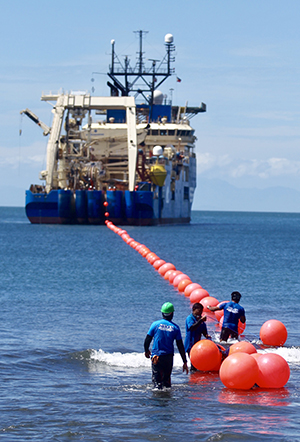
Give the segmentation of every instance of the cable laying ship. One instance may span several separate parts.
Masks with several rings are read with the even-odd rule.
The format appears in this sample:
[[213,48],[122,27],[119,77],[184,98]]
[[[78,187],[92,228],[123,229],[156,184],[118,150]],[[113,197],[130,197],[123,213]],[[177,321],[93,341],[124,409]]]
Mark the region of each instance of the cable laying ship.
[[44,185],[32,184],[26,192],[26,214],[31,223],[72,224],[104,224],[107,219],[119,225],[150,225],[176,223],[188,223],[191,218],[191,210],[196,183],[196,155],[194,151],[196,138],[189,121],[193,116],[206,111],[206,106],[203,102],[199,107],[174,106],[158,88],[167,78],[174,74],[171,64],[174,60],[173,36],[169,33],[165,37],[166,53],[162,61],[152,60],[151,67],[146,67],[143,56],[143,31],[138,31],[140,46],[136,65],[132,69],[127,55],[122,65],[115,51],[115,41],[112,39],[112,54],[108,85],[110,89],[110,97],[102,97],[80,92],[42,95],[41,101],[53,102],[53,120],[51,128],[46,125],[29,109],[21,111],[45,130],[43,135],[49,135],[47,147],[47,169],[39,173]]

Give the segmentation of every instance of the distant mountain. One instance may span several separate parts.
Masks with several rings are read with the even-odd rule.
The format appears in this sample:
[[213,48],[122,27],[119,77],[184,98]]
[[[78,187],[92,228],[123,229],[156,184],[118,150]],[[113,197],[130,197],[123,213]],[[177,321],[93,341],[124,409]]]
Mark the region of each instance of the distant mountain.
[[264,189],[252,188],[238,188],[224,181],[216,179],[206,179],[198,177],[197,186],[194,199],[193,210],[239,211],[277,212],[300,212],[300,191],[284,187],[272,187]]

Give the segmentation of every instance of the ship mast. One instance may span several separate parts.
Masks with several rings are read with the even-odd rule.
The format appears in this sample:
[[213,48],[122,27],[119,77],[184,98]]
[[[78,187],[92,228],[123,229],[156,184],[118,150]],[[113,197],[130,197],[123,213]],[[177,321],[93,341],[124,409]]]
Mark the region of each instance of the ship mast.
[[111,65],[109,69],[108,75],[113,82],[106,82],[110,88],[112,96],[120,95],[124,96],[128,96],[133,93],[135,98],[141,94],[149,106],[150,110],[150,121],[151,119],[151,111],[153,103],[154,91],[169,77],[175,72],[171,65],[175,60],[173,53],[175,50],[172,34],[166,34],[165,40],[166,53],[163,60],[149,59],[152,62],[150,68],[145,65],[143,55],[143,36],[148,32],[140,30],[135,32],[139,34],[139,48],[136,65],[132,68],[128,56],[125,56],[124,63],[121,62],[115,51],[115,40],[111,40],[112,50]]

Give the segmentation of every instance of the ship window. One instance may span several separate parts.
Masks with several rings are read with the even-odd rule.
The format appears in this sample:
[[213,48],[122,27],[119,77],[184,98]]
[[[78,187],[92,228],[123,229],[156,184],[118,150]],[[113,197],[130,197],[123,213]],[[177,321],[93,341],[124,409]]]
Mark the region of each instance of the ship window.
[[189,167],[184,167],[184,172],[185,176],[184,179],[185,181],[189,181]]
[[169,130],[168,132],[169,136],[174,136],[175,134],[175,130]]
[[189,187],[186,187],[185,185],[184,190],[184,200],[189,200]]
[[160,131],[160,135],[164,136],[167,135],[167,130],[165,129],[161,130]]
[[158,130],[152,130],[151,136],[152,135],[156,135],[157,137],[158,133]]

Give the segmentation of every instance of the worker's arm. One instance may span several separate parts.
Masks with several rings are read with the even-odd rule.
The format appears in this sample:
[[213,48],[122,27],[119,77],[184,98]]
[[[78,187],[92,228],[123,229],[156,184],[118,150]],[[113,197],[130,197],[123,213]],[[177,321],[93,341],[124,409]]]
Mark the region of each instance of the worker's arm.
[[247,322],[246,321],[246,316],[244,315],[240,317],[240,321],[243,323]]
[[180,354],[184,364],[183,365],[183,371],[185,371],[188,375],[189,370],[188,369],[186,355],[184,348],[183,342],[181,338],[180,340],[176,340],[176,343]]
[[222,310],[220,307],[216,306],[207,306],[208,309],[213,312],[220,310]]
[[206,316],[203,316],[197,320],[194,324],[189,327],[189,330],[192,331],[196,330],[202,323],[206,321]]
[[151,341],[152,341],[152,337],[151,336],[147,334],[144,342],[145,357],[148,358],[150,358],[151,353],[149,349]]

